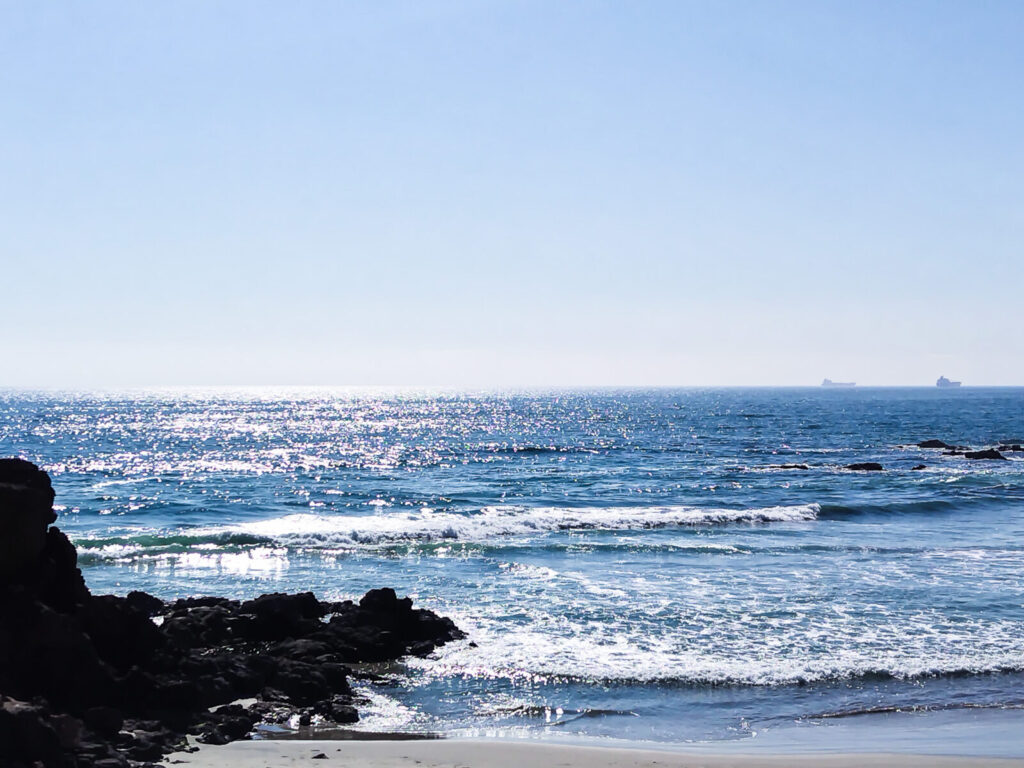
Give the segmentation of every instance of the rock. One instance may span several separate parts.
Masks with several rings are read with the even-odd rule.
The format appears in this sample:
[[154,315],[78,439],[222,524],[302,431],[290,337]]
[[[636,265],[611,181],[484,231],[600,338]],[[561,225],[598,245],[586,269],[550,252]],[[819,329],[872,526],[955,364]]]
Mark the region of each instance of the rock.
[[330,687],[332,693],[348,695],[351,694],[351,688],[348,682],[350,672],[350,668],[342,664],[333,662],[318,662],[316,665],[317,670],[324,678]]
[[149,617],[157,616],[164,612],[167,607],[163,601],[153,596],[141,591],[131,591],[126,595],[125,600],[127,604],[139,612]]
[[[249,616],[239,617],[229,608],[221,605],[201,605],[188,609],[177,609],[164,622],[161,628],[162,633],[179,646],[191,648],[208,647],[225,643],[234,636],[244,634],[238,630],[250,625]],[[258,633],[248,633],[254,639],[258,639]]]
[[100,660],[95,648],[74,617],[60,613],[39,602],[32,602],[24,598],[20,601],[0,599],[0,690],[26,700],[40,695],[52,704],[72,712],[81,711],[91,705],[109,703],[114,683],[112,671]]
[[390,588],[369,590],[359,602],[359,607],[365,610],[383,614],[398,615],[408,614],[412,608],[412,602],[410,598],[398,599],[395,591]]
[[305,638],[285,640],[270,647],[268,652],[272,655],[305,661],[310,661],[329,653],[330,646],[322,642]]
[[105,741],[96,740],[94,741],[83,741],[75,751],[75,755],[80,765],[95,765],[98,760],[110,758],[117,759],[121,758],[120,753],[110,744]]
[[955,446],[948,444],[943,441],[935,439],[930,439],[918,443],[916,447],[932,449],[953,449]]
[[1024,445],[1017,443],[1012,444],[1000,444],[996,449],[1002,452],[1024,452]]
[[219,726],[220,731],[230,739],[235,740],[241,739],[247,736],[253,729],[255,725],[254,719],[247,713],[242,713],[226,717]]
[[319,603],[311,591],[294,595],[276,593],[267,594],[242,604],[238,612],[247,619],[239,629],[247,638],[261,640],[280,640],[296,636],[302,636],[317,628],[323,612]]
[[131,759],[142,762],[157,761],[162,759],[164,752],[162,745],[158,742],[150,740],[144,736],[136,736],[133,742],[127,746],[125,750]]
[[226,598],[211,596],[204,596],[202,597],[192,597],[179,599],[169,605],[171,611],[179,611],[199,607],[211,607],[215,606],[222,607],[233,610],[239,608],[240,602]]
[[0,459],[0,578],[11,577],[35,563],[46,545],[47,527],[57,519],[52,507],[55,495],[48,475],[30,462],[16,458]]
[[115,708],[103,706],[89,708],[84,712],[83,719],[86,726],[99,735],[106,737],[113,737],[120,731],[124,724],[123,714]]
[[253,718],[254,722],[281,723],[285,722],[290,718],[292,711],[290,707],[270,701],[264,700],[253,702],[246,710]]
[[65,613],[71,613],[91,599],[91,594],[86,586],[81,572],[77,565],[77,551],[66,535],[55,526],[47,531],[44,549],[38,561],[40,577],[36,584],[37,595],[41,601],[58,611]]
[[346,696],[336,696],[329,700],[319,702],[314,709],[315,712],[337,724],[351,724],[359,721],[359,717],[356,708],[352,705],[351,698]]
[[802,464],[792,463],[790,464],[785,464],[769,465],[769,468],[773,469],[792,470],[807,470],[811,468],[806,464]]
[[[361,610],[355,614],[356,621],[363,627],[374,625],[395,633],[398,639],[407,643],[411,641],[438,640],[445,642],[465,636],[450,620],[424,610],[413,610],[411,598],[398,599],[393,589],[387,588],[369,591],[360,601],[359,606]],[[334,623],[335,616],[330,623]]]
[[985,449],[987,450],[975,451],[968,451],[963,454],[965,458],[979,460],[1008,460],[998,450],[992,449]]
[[297,661],[285,660],[280,660],[279,665],[270,679],[270,684],[283,693],[289,702],[302,706],[307,706],[332,694],[332,687],[325,677],[316,666]]
[[48,768],[72,768],[74,763],[50,717],[47,708],[12,699],[5,699],[0,706],[0,765],[7,765],[9,760],[14,765],[31,765],[40,763]]
[[61,745],[65,750],[72,750],[78,747],[80,743],[83,726],[82,721],[76,718],[66,714],[55,714],[50,717],[50,724],[54,727]]
[[200,743],[215,745],[222,745],[230,743],[231,739],[225,733],[215,726],[202,731],[196,738]]
[[856,463],[844,466],[845,469],[853,471],[883,471],[883,467],[881,464],[872,462],[865,462],[863,463]]
[[0,459],[0,588],[21,586],[30,597],[62,613],[72,613],[76,607],[91,598],[77,566],[77,552],[65,535],[56,527],[47,527],[57,519],[53,509],[54,492],[48,475],[33,464],[20,459]]
[[920,464],[913,467],[912,466],[912,471],[917,471],[926,469],[926,465],[922,464]]
[[[85,604],[78,613],[83,627],[90,637],[99,656],[117,670],[126,671],[133,666],[147,665],[157,651],[166,646],[166,639],[146,613],[137,609],[132,601],[109,595],[97,597]],[[124,642],[129,637],[132,642]]]

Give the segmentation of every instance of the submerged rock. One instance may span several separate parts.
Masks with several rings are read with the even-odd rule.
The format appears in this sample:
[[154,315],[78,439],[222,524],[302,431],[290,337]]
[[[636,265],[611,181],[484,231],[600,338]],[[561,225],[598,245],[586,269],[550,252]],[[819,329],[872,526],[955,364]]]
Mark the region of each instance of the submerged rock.
[[865,462],[861,463],[856,463],[844,466],[845,470],[858,471],[883,471],[884,468],[881,464],[873,462]]
[[955,446],[948,444],[943,441],[936,439],[930,439],[917,443],[917,447],[931,449],[953,449]]
[[979,451],[968,451],[963,454],[965,458],[979,460],[1007,460],[1005,456],[997,450],[993,449],[986,449]]

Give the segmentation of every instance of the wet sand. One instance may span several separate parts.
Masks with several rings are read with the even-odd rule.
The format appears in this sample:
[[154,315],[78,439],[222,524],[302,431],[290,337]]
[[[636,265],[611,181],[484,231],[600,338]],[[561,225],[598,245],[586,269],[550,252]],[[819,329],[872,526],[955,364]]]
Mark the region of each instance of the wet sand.
[[845,768],[892,766],[896,768],[922,768],[950,766],[982,768],[1024,767],[1024,759],[1010,758],[858,753],[836,754],[709,754],[681,751],[595,747],[512,741],[467,740],[407,741],[286,741],[270,740],[237,742],[223,746],[202,746],[197,753],[172,755],[169,760],[190,768],[280,768],[297,765],[343,765],[349,768],[584,768],[779,768],[786,766],[804,767]]

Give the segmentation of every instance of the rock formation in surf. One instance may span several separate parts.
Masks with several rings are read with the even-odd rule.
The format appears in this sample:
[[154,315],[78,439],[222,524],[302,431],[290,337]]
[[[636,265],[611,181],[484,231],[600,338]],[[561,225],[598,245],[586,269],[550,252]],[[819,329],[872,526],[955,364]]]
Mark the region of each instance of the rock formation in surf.
[[984,449],[986,450],[972,451],[968,451],[963,454],[965,458],[977,460],[1006,460],[1006,457],[999,451],[995,449]]

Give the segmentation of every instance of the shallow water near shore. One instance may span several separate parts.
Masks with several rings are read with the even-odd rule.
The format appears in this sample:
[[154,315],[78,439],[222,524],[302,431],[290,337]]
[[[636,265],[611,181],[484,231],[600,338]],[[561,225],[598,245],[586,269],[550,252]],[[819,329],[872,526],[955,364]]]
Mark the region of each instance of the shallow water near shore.
[[[385,584],[454,619],[471,637],[425,658],[381,669],[382,683],[360,683],[362,731],[640,740],[667,743],[745,743],[823,722],[846,730],[859,714],[900,709],[966,722],[983,710],[1021,723],[1024,689],[1024,453],[1007,453],[1008,461],[975,461],[912,445],[929,438],[982,447],[1024,438],[1024,389],[754,389],[499,393],[339,390],[175,390],[126,393],[0,393],[0,453],[33,459],[51,472],[62,526],[75,541],[87,581],[95,593],[144,589],[164,598],[213,593],[239,597],[311,589],[326,599],[350,598]],[[883,463],[885,472],[846,472],[844,465],[868,460]]]

